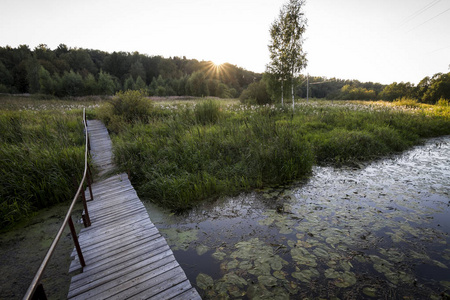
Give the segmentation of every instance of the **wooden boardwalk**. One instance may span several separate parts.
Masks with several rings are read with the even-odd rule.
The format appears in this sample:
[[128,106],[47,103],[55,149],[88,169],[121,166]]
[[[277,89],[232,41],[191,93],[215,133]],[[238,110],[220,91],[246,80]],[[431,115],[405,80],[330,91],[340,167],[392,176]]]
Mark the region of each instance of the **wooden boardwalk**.
[[[92,225],[80,231],[79,240],[86,264],[81,273],[73,276],[71,282],[67,299],[201,299],[195,288],[192,287],[184,272],[176,260],[165,240],[151,221],[143,204],[138,197],[126,174],[118,174],[96,182],[92,185],[94,200],[87,203]],[[100,121],[88,121],[91,144],[91,151],[94,165],[100,170],[99,174],[104,177],[113,171],[111,144],[107,130]],[[77,255],[74,249],[70,272],[81,268]],[[87,200],[90,194],[86,192]]]

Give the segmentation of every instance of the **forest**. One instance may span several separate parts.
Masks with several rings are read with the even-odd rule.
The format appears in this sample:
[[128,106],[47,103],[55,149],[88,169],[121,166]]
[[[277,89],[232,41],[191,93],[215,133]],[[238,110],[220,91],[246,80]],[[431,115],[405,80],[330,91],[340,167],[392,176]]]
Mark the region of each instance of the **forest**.
[[[62,43],[54,51],[42,44],[32,50],[26,45],[21,45],[17,48],[5,47],[0,47],[0,93],[24,93],[52,95],[58,97],[96,95],[112,95],[121,90],[147,90],[150,96],[211,96],[223,98],[236,98],[252,82],[260,80],[262,75],[251,72],[230,64],[216,66],[211,62],[177,57],[167,58],[160,56],[150,56],[138,53],[118,52],[109,53],[98,50],[75,48],[69,48]],[[218,72],[217,68],[222,68],[225,72]]]
[[[15,94],[37,94],[62,98],[92,95],[114,95],[117,91],[136,90],[145,90],[149,96],[187,96],[202,97],[239,98],[244,102],[249,102],[262,104],[278,102],[280,97],[279,81],[269,71],[263,74],[250,71],[229,63],[217,65],[209,61],[200,61],[183,57],[175,57],[151,56],[137,52],[117,52],[109,53],[104,51],[79,48],[71,48],[61,43],[54,51],[43,43],[32,50],[26,45],[21,45],[16,48],[8,46],[0,48],[0,93]],[[296,78],[295,97],[305,98],[307,94],[307,82],[309,82],[309,97],[318,99],[361,100],[382,100],[391,101],[402,98],[414,99],[420,102],[431,104],[437,103],[441,99],[450,99],[450,73],[439,73],[422,79],[417,85],[407,82],[394,83],[387,85],[377,83],[317,76],[311,76],[307,79],[305,75],[301,75]],[[286,97],[289,91],[285,91]]]

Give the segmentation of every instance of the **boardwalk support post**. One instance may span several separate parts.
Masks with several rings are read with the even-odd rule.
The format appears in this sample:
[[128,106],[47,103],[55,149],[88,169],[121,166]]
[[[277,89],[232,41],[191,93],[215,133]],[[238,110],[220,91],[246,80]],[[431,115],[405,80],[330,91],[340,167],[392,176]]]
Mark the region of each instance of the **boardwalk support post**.
[[88,210],[87,203],[86,199],[85,194],[83,191],[81,194],[82,195],[82,199],[84,210],[84,214],[82,215],[83,221],[84,226],[87,227],[91,226],[91,223]]
[[80,263],[82,267],[86,266],[85,262],[81,249],[73,222],[71,217],[70,217],[68,222],[73,240],[74,240],[75,247],[77,252]]

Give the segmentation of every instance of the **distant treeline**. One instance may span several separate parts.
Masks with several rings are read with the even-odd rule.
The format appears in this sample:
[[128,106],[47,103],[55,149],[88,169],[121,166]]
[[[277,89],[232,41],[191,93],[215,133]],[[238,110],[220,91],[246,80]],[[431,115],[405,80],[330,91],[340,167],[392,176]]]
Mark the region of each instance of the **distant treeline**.
[[[150,56],[134,52],[116,52],[110,53],[98,50],[75,48],[69,48],[62,43],[53,51],[43,44],[32,50],[26,45],[21,45],[16,48],[8,47],[0,47],[0,93],[25,93],[50,95],[58,97],[94,95],[112,95],[121,90],[146,90],[150,96],[195,96],[200,97],[213,96],[223,98],[241,97],[243,101],[250,100],[260,103],[273,103],[280,99],[280,84],[273,75],[267,73],[263,74],[252,72],[228,63],[217,67],[211,62],[177,57],[165,58],[161,56]],[[402,82],[385,85],[378,83],[319,77],[309,77],[309,97],[314,98],[353,100],[384,100],[391,101],[404,97],[416,99],[425,103],[435,103],[442,99],[450,99],[450,73],[438,73],[431,77],[426,77],[417,85]],[[306,97],[307,81],[305,76],[299,76],[295,91],[297,97]]]
[[[310,97],[317,98],[337,99],[346,100],[382,100],[391,101],[405,97],[416,99],[424,103],[428,103],[432,104],[436,103],[441,99],[450,99],[450,73],[438,73],[431,77],[424,77],[417,86],[408,82],[393,83],[388,85],[384,85],[377,83],[367,82],[363,83],[356,80],[342,80],[334,78],[330,79],[319,77],[309,77],[310,88],[309,93]],[[298,93],[302,95],[306,95],[306,78],[303,78],[303,83],[299,86]]]
[[[438,73],[431,77],[426,77],[416,86],[408,82],[393,83],[388,85],[370,82],[361,82],[357,80],[344,80],[335,78],[317,77],[310,76],[309,78],[301,74],[297,80],[295,92],[296,97],[306,98],[308,94],[310,98],[337,100],[382,100],[391,101],[403,98],[414,99],[420,102],[432,104],[436,103],[441,99],[450,100],[450,73]],[[281,97],[281,91],[279,83],[273,74],[265,73],[261,81],[250,84],[248,88],[241,94],[240,99],[244,102],[263,104],[277,102]],[[290,95],[290,91],[286,90],[284,94],[285,99],[289,99]],[[309,95],[307,92],[307,87],[309,81]]]
[[0,47],[0,93],[36,93],[52,95],[59,97],[93,95],[111,95],[120,90],[147,89],[150,95],[165,96],[213,96],[225,98],[238,96],[251,83],[261,79],[262,74],[258,74],[230,64],[225,64],[220,67],[221,72],[212,62],[200,61],[178,57],[166,58],[159,56],[150,56],[134,52],[116,52],[110,53],[98,50],[75,48],[69,48],[62,43],[54,51],[42,44],[32,50],[26,45],[21,45],[16,48],[8,47]]

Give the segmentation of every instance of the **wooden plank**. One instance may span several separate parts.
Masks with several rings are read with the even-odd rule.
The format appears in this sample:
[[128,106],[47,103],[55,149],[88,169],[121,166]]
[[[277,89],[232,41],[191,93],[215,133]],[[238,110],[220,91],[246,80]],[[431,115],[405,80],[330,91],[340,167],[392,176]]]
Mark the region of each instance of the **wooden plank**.
[[[178,295],[182,294],[188,290],[192,288],[190,282],[186,279],[180,283],[173,285],[172,286],[168,288],[164,288],[164,290],[159,293],[155,294],[156,295],[147,295],[146,291],[145,291],[140,294],[136,295],[129,299],[148,299],[148,296],[150,296],[150,298],[159,299],[170,299]],[[156,288],[154,291],[156,292]]]
[[105,240],[99,241],[83,248],[83,251],[87,252],[86,258],[93,257],[97,255],[101,255],[103,253],[107,254],[113,250],[122,249],[123,246],[140,240],[146,238],[151,238],[156,235],[160,235],[159,231],[155,227],[150,230],[144,231],[136,231],[123,236],[118,236]]
[[171,280],[172,278],[177,279],[176,275],[182,271],[180,266],[174,261],[173,263],[169,264],[147,273],[143,274],[138,277],[128,281],[121,284],[121,292],[117,293],[107,293],[106,295],[108,299],[128,299],[133,296],[145,290],[148,297],[155,293],[151,289],[158,289],[158,292],[160,287],[158,285],[167,281]]
[[83,246],[82,250],[90,254],[95,255],[99,248],[103,250],[113,249],[113,246],[119,247],[120,244],[125,244],[131,242],[134,240],[138,240],[143,237],[150,237],[156,234],[160,234],[156,227],[152,228],[148,228],[144,230],[140,228],[137,228],[132,231],[130,231],[123,235],[110,236],[106,238],[102,237],[97,238],[94,243],[93,241],[88,245]]
[[[123,295],[126,290],[141,282],[149,282],[153,284],[157,284],[160,281],[155,278],[161,274],[168,274],[165,276],[171,276],[178,272],[179,264],[174,260],[166,264],[155,269],[148,268],[146,267],[138,269],[114,280],[101,285],[69,299],[79,300],[90,299],[113,299],[112,297],[119,299],[126,299]],[[171,270],[175,271],[170,272]]]
[[187,291],[179,295],[172,297],[171,300],[201,300],[201,298],[195,288],[192,288]]
[[153,242],[151,248],[149,248],[148,245],[141,245],[135,248],[130,250],[122,255],[113,257],[103,260],[97,262],[93,262],[87,265],[83,269],[83,273],[93,271],[91,272],[96,272],[97,270],[101,270],[113,267],[114,266],[119,265],[123,262],[127,261],[130,259],[144,255],[146,252],[150,252],[159,248],[165,245],[167,245],[163,239]]
[[[105,229],[104,233],[101,233],[99,237],[96,237],[96,241],[100,242],[106,240],[112,239],[118,236],[131,234],[134,232],[146,230],[154,227],[154,224],[150,222],[146,222],[144,223],[136,223],[139,225],[124,226],[120,228],[111,227],[109,231]],[[84,235],[85,239],[79,243],[83,251],[88,251],[93,244],[92,240],[91,240]],[[76,255],[75,248],[71,256],[72,257]]]
[[[111,253],[105,253],[103,257],[95,256],[97,257],[92,257],[87,253],[83,254],[87,265],[83,268],[89,269],[100,265],[109,263],[114,264],[115,260],[122,258],[125,256],[130,255],[143,249],[148,251],[149,247],[148,241],[149,242],[156,244],[165,240],[160,236],[154,236],[157,238],[149,237],[145,238],[134,242],[133,243],[112,251]],[[77,269],[80,267],[77,255],[71,263],[70,269]]]
[[91,277],[89,281],[85,281],[80,285],[69,292],[68,297],[71,298],[96,289],[96,293],[102,292],[108,289],[103,286],[108,286],[112,282],[118,282],[124,278],[128,277],[133,278],[154,270],[171,264],[175,266],[175,259],[171,253],[165,256],[166,252],[163,253],[139,262],[138,264],[132,265],[107,275],[103,277]]
[[[136,195],[129,195],[131,196],[124,197],[120,199],[115,199],[110,202],[96,205],[96,207],[89,208],[89,212],[99,220],[107,218],[110,215],[114,215],[118,213],[125,213],[130,210],[142,208],[145,208],[139,200]],[[103,214],[102,212],[108,212]],[[119,200],[124,199],[121,201]]]
[[78,287],[83,286],[89,282],[92,282],[96,280],[103,279],[107,276],[111,274],[118,274],[124,269],[124,265],[126,265],[126,268],[130,268],[135,265],[150,258],[156,261],[161,259],[166,256],[170,255],[172,252],[166,243],[165,245],[162,246],[151,251],[147,251],[143,254],[138,256],[132,257],[127,260],[124,260],[117,264],[113,267],[106,266],[103,268],[97,268],[93,269],[89,272],[84,270],[84,272],[74,276],[71,281],[71,286],[73,289]]
[[[134,224],[143,220],[148,220],[148,215],[142,214],[138,215],[133,217],[135,218],[117,220],[117,222],[113,224],[116,227],[128,226],[129,225]],[[80,232],[79,238],[82,240],[85,238],[83,237],[85,233],[98,234],[102,232],[104,231],[102,230],[109,229],[107,230],[111,229],[107,227],[97,227],[90,226],[92,227],[82,228]]]

